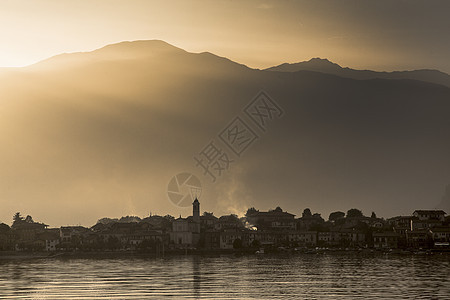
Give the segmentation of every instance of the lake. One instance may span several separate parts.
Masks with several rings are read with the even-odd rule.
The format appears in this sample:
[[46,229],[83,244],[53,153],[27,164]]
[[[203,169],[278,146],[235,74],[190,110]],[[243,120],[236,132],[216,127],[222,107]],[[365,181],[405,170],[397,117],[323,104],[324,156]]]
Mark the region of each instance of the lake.
[[450,299],[450,255],[416,255],[398,256],[381,254],[370,256],[346,253],[348,254],[308,254],[288,256],[261,256],[251,255],[237,257],[232,255],[202,256],[175,256],[163,258],[76,259],[61,259],[0,260],[0,299],[159,299],[163,298],[176,299],[373,299],[412,298],[419,299]]

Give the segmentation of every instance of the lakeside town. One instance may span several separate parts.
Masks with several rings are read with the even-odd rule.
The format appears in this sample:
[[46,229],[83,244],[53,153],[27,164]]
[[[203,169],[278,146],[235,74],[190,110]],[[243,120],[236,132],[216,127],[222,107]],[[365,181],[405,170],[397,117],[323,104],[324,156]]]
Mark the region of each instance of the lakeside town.
[[91,228],[80,226],[63,226],[59,228],[50,228],[46,224],[34,221],[31,216],[22,217],[18,212],[13,217],[12,226],[0,223],[0,253],[21,253],[34,252],[67,253],[125,252],[162,254],[166,253],[219,251],[259,253],[286,251],[348,250],[391,251],[450,251],[450,217],[442,210],[415,210],[411,215],[399,216],[387,219],[378,217],[373,211],[370,216],[364,216],[361,210],[353,208],[344,213],[340,211],[332,212],[326,221],[319,213],[314,213],[308,208],[304,209],[300,217],[283,210],[279,207],[268,211],[260,211],[252,207],[248,209],[244,217],[240,218],[233,214],[218,217],[208,212],[200,213],[200,203],[196,198],[192,204],[193,210],[192,216],[175,218],[169,215],[163,216],[153,215],[143,218],[129,216],[118,219],[102,218]]

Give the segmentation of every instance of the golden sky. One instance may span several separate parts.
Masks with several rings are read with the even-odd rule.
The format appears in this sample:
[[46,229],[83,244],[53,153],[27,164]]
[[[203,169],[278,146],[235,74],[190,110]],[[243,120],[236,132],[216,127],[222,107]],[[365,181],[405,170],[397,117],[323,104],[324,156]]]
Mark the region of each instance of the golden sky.
[[450,68],[449,5],[448,1],[228,1],[188,1],[92,0],[88,1],[70,0],[41,0],[35,1],[13,0],[0,0],[0,67],[24,66],[61,53],[93,50],[112,43],[134,40],[160,39],[192,52],[212,52],[255,68],[265,68],[285,62],[297,62],[316,57],[327,58],[343,66],[381,70],[433,68],[449,72]]

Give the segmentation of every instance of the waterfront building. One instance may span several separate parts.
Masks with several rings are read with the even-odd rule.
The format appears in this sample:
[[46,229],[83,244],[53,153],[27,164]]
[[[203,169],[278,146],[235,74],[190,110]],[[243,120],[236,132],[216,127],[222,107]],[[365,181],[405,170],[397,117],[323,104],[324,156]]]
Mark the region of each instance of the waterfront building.
[[248,215],[247,216],[247,220],[250,225],[256,226],[259,230],[263,229],[286,230],[296,229],[295,219],[295,215],[284,211],[279,207],[275,208],[277,209],[266,211],[268,212],[262,212],[256,211]]
[[388,232],[376,232],[372,234],[374,248],[381,249],[394,249],[398,247],[398,244],[400,235],[398,233],[390,231],[386,231]]
[[200,239],[200,204],[197,197],[192,204],[193,206],[193,215],[187,218],[180,217],[173,221],[172,226],[172,230],[170,233],[170,242],[177,248],[184,248],[193,247],[197,245]]
[[437,220],[441,222],[444,222],[446,213],[442,210],[416,210],[413,212],[413,216],[417,217],[420,221]]

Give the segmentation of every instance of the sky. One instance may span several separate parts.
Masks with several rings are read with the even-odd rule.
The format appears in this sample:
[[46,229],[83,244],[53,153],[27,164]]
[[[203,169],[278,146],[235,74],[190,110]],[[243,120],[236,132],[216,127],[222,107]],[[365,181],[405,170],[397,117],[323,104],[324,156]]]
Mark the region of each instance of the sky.
[[66,0],[0,0],[0,67],[10,67],[25,66],[61,53],[94,50],[105,45],[122,41],[160,39],[192,52],[208,51],[226,57],[254,68],[265,68],[287,62],[293,63],[316,57],[326,58],[343,66],[360,69],[370,69],[384,71],[431,68],[450,73],[450,19],[448,15],[450,5],[449,1],[408,1],[404,0],[380,1],[351,0],[337,1],[186,1],[92,0],[88,1]]

